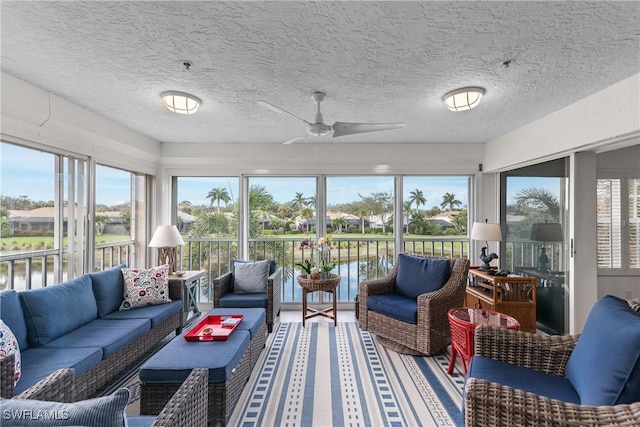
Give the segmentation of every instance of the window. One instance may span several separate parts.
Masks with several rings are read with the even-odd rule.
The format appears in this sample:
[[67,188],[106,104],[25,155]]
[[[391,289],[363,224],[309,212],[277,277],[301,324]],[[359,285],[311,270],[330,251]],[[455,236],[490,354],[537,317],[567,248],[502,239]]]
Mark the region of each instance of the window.
[[597,179],[597,228],[598,268],[601,269],[626,271],[640,268],[640,179],[622,177]]

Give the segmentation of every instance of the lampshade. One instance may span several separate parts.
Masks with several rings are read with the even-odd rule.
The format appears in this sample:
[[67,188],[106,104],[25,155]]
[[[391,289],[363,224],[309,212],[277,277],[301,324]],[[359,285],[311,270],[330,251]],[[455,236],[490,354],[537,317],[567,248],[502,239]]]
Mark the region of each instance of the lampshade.
[[174,247],[184,245],[184,242],[176,226],[174,225],[162,225],[158,226],[149,244],[149,247],[155,247],[159,248],[168,247]]
[[468,87],[464,88],[458,89],[448,93],[444,96],[443,100],[448,109],[456,112],[469,110],[477,106],[485,93],[485,89],[478,87]]
[[531,231],[530,239],[534,241],[550,242],[555,241],[563,241],[564,239],[562,228],[560,223],[550,223],[547,222],[543,223],[533,223]]
[[494,241],[501,241],[502,239],[501,230],[500,225],[496,223],[480,222],[474,222],[472,227],[471,234],[471,239],[475,240]]
[[162,98],[165,105],[172,112],[180,114],[191,114],[195,113],[202,102],[199,98],[189,94],[181,92],[170,91],[162,93]]

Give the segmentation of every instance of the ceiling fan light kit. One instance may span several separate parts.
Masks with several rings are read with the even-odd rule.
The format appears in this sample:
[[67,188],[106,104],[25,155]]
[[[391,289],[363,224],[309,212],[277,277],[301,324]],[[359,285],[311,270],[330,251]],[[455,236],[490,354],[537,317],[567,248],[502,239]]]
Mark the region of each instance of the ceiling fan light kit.
[[485,93],[485,89],[480,87],[467,87],[448,92],[443,98],[443,100],[448,109],[455,112],[466,111],[475,108],[480,102]]
[[194,96],[183,92],[172,91],[168,91],[161,94],[163,102],[167,109],[175,113],[188,115],[193,114],[197,111],[202,102],[200,99]]
[[[333,131],[333,137],[337,137],[342,136],[360,133],[370,132],[400,128],[404,127],[405,123],[358,123],[336,122],[332,125],[325,124],[320,107],[326,96],[323,92],[314,92],[311,96],[312,100],[317,104],[317,110],[313,123],[301,118],[266,101],[257,101],[257,103],[276,112],[288,115],[308,125],[306,129],[307,136],[324,136],[328,135]],[[283,143],[284,146],[306,138],[306,136],[291,139]]]

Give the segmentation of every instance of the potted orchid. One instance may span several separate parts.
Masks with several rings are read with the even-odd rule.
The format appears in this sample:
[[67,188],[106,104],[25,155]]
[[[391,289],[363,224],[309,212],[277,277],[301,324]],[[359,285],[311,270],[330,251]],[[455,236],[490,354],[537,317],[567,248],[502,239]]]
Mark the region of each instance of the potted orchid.
[[319,269],[308,259],[305,259],[303,262],[299,263],[295,263],[295,265],[299,267],[306,277],[311,278],[309,279],[319,278]]

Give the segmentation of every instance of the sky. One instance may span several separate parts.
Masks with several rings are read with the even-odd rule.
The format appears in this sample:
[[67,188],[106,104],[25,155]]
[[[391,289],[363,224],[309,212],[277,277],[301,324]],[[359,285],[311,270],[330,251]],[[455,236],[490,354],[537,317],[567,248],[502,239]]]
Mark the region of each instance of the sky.
[[[25,195],[34,201],[48,201],[54,199],[54,155],[3,143],[0,153],[0,193],[14,197]],[[333,205],[361,200],[359,195],[368,196],[376,192],[393,192],[393,176],[378,176],[348,177],[332,176],[327,179],[328,204]],[[403,184],[403,199],[408,200],[410,192],[419,188],[427,199],[427,203],[423,208],[439,206],[445,193],[453,193],[464,205],[468,204],[468,177],[423,177],[405,176]],[[213,188],[226,188],[233,201],[237,199],[239,178],[235,177],[180,177],[178,181],[178,201],[189,200],[194,204],[210,205],[206,195]],[[128,172],[109,167],[98,166],[96,200],[98,204],[113,205],[128,202],[130,187],[130,176]],[[305,198],[315,195],[315,177],[250,177],[250,185],[261,185],[271,194],[276,202],[283,203],[293,200],[296,192],[303,193]],[[526,187],[547,188],[555,194],[559,194],[558,179],[540,178],[521,178],[510,181],[509,193],[514,194]]]

